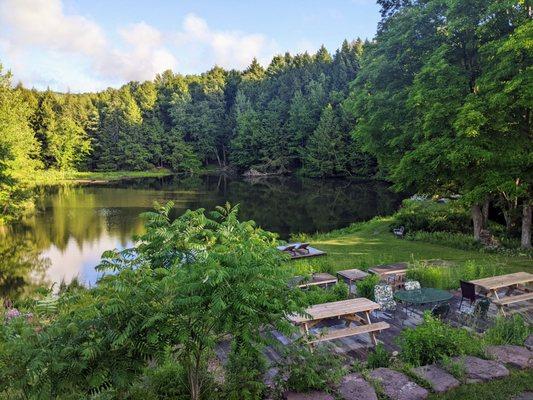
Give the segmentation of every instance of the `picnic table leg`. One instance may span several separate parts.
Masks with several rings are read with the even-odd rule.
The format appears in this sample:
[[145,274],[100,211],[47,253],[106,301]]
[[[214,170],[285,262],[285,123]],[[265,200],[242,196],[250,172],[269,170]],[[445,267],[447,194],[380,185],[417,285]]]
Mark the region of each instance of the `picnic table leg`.
[[[374,345],[377,345],[377,341],[376,336],[374,331],[372,331],[371,333],[370,331],[370,336],[371,340]],[[370,314],[369,311],[365,311],[365,313],[367,324],[371,324]]]

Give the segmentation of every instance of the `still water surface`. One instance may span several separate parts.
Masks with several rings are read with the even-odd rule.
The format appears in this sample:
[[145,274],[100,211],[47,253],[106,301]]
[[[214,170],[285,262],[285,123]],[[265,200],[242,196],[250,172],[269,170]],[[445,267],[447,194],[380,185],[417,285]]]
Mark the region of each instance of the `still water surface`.
[[170,200],[175,201],[175,215],[179,214],[188,209],[205,208],[209,210],[228,201],[232,204],[240,203],[240,220],[252,219],[263,228],[277,233],[283,238],[288,238],[289,233],[326,231],[346,226],[353,222],[391,213],[399,205],[399,196],[390,190],[386,184],[379,182],[360,182],[349,180],[302,180],[295,178],[272,178],[252,181],[222,176],[172,177],[131,180],[97,185],[60,186],[39,189],[37,212],[22,223],[4,231],[0,238],[0,291],[6,292],[28,284],[30,280],[50,283],[64,281],[68,283],[75,277],[88,286],[97,280],[96,266],[103,251],[132,245],[132,237],[143,230],[139,214],[152,208],[154,202],[164,203]]

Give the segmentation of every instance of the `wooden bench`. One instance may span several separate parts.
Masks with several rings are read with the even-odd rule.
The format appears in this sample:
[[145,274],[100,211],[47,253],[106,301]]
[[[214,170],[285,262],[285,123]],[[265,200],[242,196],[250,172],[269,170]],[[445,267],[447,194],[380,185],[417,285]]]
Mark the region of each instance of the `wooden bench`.
[[518,295],[509,296],[502,298],[498,300],[493,300],[493,303],[500,306],[503,306],[515,303],[520,302],[531,300],[533,300],[533,292],[529,292],[524,294]]
[[308,340],[309,344],[348,337],[356,335],[374,332],[381,331],[390,328],[389,324],[385,322],[378,322],[369,324],[356,326],[354,327],[334,330],[324,334]]

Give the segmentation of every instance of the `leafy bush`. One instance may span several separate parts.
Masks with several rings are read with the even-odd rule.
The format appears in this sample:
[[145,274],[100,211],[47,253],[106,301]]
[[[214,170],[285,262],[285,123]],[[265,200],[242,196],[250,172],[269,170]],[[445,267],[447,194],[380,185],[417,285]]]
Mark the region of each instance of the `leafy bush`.
[[497,317],[494,325],[485,332],[484,339],[487,344],[496,345],[516,345],[523,346],[526,339],[529,335],[533,333],[533,328],[520,314],[516,314],[510,317]]
[[376,345],[373,351],[369,352],[367,359],[367,367],[373,369],[383,367],[389,367],[391,362],[390,355],[383,345],[384,344],[378,343],[380,344]]
[[409,267],[407,273],[407,278],[420,281],[421,286],[438,288],[447,290],[456,289],[460,286],[460,280],[470,280],[503,274],[503,267],[492,264],[489,259],[486,263],[470,260],[458,265],[444,266],[434,266],[428,265],[423,262],[418,262]]
[[279,391],[293,390],[300,392],[305,392],[313,390],[323,390],[328,391],[337,384],[345,373],[343,366],[343,360],[341,356],[331,350],[330,346],[326,344],[318,347],[312,352],[305,346],[292,345],[284,348],[284,353],[281,360],[278,364],[279,373],[276,378],[276,385]]
[[446,357],[450,357],[462,355],[483,355],[483,346],[482,341],[465,329],[461,328],[455,328],[431,316],[428,311],[424,316],[424,322],[420,325],[413,329],[404,329],[396,340],[400,348],[400,359],[415,366],[419,366],[433,363],[441,360]]
[[374,301],[374,288],[379,282],[381,278],[377,275],[369,275],[363,279],[356,282],[357,293],[359,297],[363,297]]
[[455,201],[451,201],[447,203],[440,203],[430,200],[422,201],[404,200],[400,209],[395,215],[393,226],[404,226],[407,232],[421,231],[432,232],[442,232],[467,233],[471,231],[471,220],[469,212],[462,203]]
[[479,250],[483,247],[479,242],[475,240],[471,234],[455,233],[437,231],[433,232],[419,231],[413,231],[408,233],[405,237],[405,240],[420,241],[451,247],[464,250]]
[[304,306],[308,306],[316,304],[319,304],[336,301],[344,300],[348,299],[349,289],[346,283],[342,282],[338,282],[338,283],[328,288],[322,288],[315,286],[303,291],[303,298],[302,303]]

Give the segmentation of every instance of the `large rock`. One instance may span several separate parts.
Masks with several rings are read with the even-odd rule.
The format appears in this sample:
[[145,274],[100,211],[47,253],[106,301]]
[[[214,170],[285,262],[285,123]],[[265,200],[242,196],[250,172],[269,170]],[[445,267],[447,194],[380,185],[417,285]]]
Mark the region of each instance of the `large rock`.
[[433,364],[414,368],[412,371],[415,375],[419,377],[428,382],[431,386],[433,391],[438,393],[445,392],[460,385],[460,382],[450,374],[437,366]]
[[311,391],[313,392],[304,393],[286,392],[284,397],[288,400],[335,400],[335,398],[331,395],[327,393],[323,392],[315,391]]
[[524,344],[528,349],[533,351],[533,334],[529,335]]
[[513,396],[513,400],[533,400],[533,392],[524,392],[514,397]]
[[491,346],[487,347],[487,354],[492,357],[496,360],[502,363],[508,364],[514,367],[518,368],[525,369],[533,367],[533,352],[525,347],[520,346],[508,345],[503,345],[499,346]]
[[392,400],[421,400],[426,399],[430,392],[411,381],[402,373],[386,368],[379,368],[374,370],[370,374],[371,378],[379,382],[385,394]]
[[467,356],[465,357],[457,357],[453,358],[454,362],[464,365],[466,379],[468,383],[477,383],[490,380],[504,377],[509,375],[508,369],[502,364],[496,361],[490,360],[485,360],[471,356]]
[[355,373],[344,376],[338,391],[341,398],[345,400],[377,400],[377,396],[375,391],[371,384],[364,380],[361,374]]

